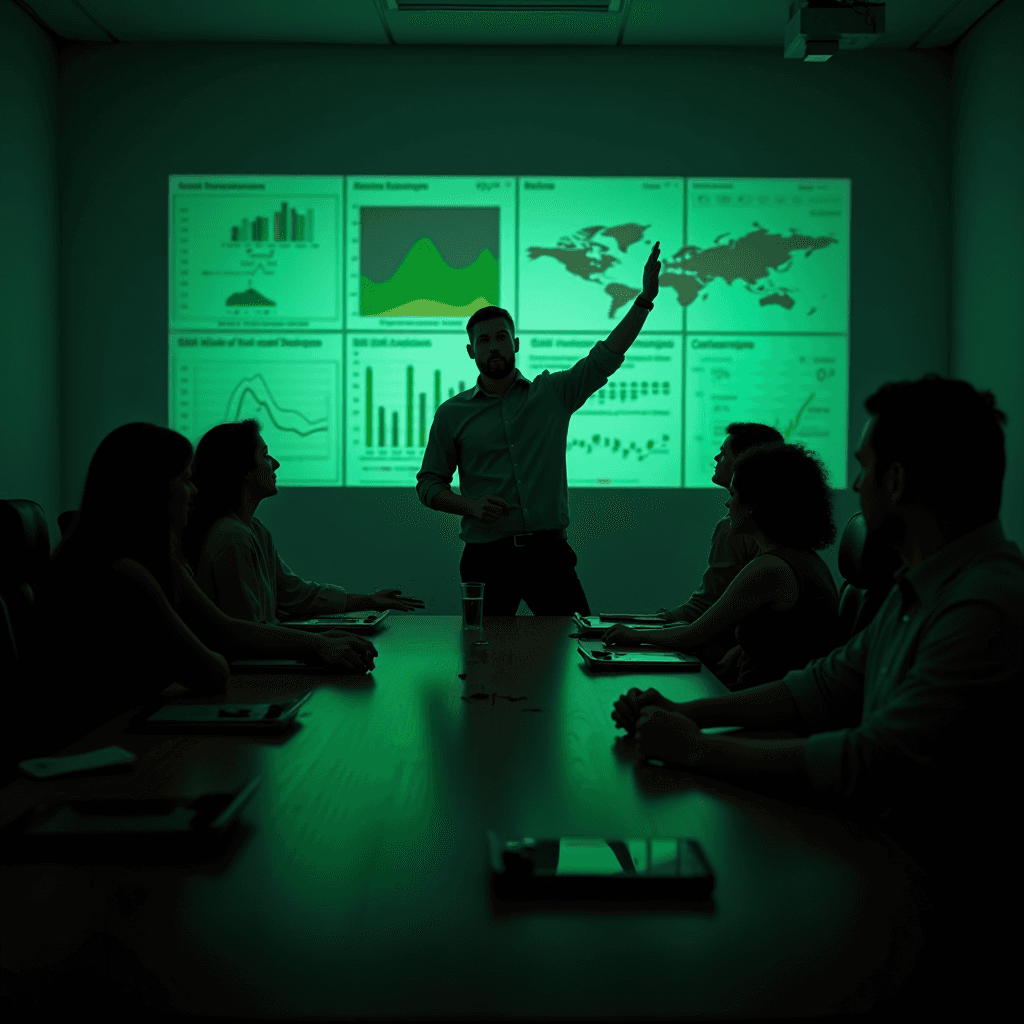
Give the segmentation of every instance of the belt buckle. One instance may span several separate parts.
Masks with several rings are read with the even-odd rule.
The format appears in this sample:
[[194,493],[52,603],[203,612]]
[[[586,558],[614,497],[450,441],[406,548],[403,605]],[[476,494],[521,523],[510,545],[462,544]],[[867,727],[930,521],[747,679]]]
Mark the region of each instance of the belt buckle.
[[523,547],[528,546],[524,540],[521,544],[519,538],[528,536],[532,535],[532,531],[522,533],[513,535],[514,547]]

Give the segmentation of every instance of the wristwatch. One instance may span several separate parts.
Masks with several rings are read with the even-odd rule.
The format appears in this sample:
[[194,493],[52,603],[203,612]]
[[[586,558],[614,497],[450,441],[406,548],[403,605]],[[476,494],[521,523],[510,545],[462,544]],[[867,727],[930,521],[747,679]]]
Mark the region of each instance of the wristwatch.
[[644,300],[642,296],[638,296],[635,300],[634,304],[639,306],[644,309],[650,311],[654,309],[653,303],[646,300]]

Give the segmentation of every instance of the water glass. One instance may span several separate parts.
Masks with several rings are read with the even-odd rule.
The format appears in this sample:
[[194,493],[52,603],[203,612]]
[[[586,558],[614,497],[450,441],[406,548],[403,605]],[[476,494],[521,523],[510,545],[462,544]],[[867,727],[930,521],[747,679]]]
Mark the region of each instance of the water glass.
[[462,593],[463,626],[464,630],[482,631],[482,615],[485,583],[481,582],[462,582]]

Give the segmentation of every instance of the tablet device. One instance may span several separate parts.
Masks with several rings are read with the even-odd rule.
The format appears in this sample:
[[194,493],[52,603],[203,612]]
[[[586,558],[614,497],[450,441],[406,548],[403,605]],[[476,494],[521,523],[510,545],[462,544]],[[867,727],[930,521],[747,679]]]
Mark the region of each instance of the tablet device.
[[276,703],[221,704],[193,704],[179,703],[159,705],[145,709],[132,719],[131,725],[136,731],[155,732],[173,732],[236,733],[240,732],[277,733],[284,731],[296,717],[298,711],[312,695],[312,690],[298,697]]
[[629,646],[617,644],[606,646],[601,640],[583,640],[577,641],[577,648],[588,668],[597,671],[640,671],[700,672],[702,664],[698,657],[685,652],[642,646]]
[[303,620],[293,620],[282,622],[281,626],[315,632],[322,632],[330,629],[339,628],[354,633],[362,633],[375,631],[391,611],[386,609],[382,611],[363,611],[321,616]]
[[666,627],[674,624],[653,615],[645,616],[639,615],[610,617],[606,615],[583,615],[575,612],[574,619],[579,626],[595,629],[606,629],[616,623],[635,624],[640,628],[649,627]]
[[667,622],[660,615],[652,613],[601,613],[597,616],[600,622],[612,624],[618,622],[627,623],[631,622],[642,623],[655,623],[664,624]]
[[6,862],[110,863],[169,862],[207,858],[223,849],[235,828],[240,810],[261,783],[257,776],[236,792],[207,794],[190,798],[108,798],[54,801],[37,805],[1,831],[3,858]]
[[706,900],[711,896],[715,883],[714,874],[700,845],[696,840],[680,837],[605,838],[601,837],[509,838],[488,830],[487,838],[492,890],[497,897],[512,899],[611,899]]

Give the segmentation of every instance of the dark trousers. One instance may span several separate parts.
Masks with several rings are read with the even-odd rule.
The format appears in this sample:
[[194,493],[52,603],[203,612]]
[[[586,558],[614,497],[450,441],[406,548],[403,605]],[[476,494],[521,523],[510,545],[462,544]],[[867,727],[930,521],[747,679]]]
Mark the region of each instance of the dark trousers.
[[585,616],[591,614],[587,598],[576,574],[577,556],[559,530],[520,534],[485,543],[466,544],[460,563],[461,581],[485,583],[483,615],[515,615],[522,599],[535,616],[572,616],[576,611]]

